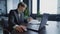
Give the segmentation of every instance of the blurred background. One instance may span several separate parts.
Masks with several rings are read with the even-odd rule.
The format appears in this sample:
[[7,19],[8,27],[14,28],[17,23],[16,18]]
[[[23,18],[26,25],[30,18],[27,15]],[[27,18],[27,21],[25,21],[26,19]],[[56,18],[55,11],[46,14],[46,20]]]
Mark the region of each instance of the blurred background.
[[[54,21],[55,23],[53,23],[52,22],[51,23],[50,22],[48,24],[50,24],[51,26],[50,27],[52,28],[51,26],[53,26],[54,28],[60,25],[59,22],[60,21],[60,0],[0,0],[0,34],[3,34],[3,28],[2,28],[3,26],[2,26],[2,22],[4,18],[4,20],[8,20],[8,15],[11,9],[16,9],[19,2],[23,2],[26,3],[28,7],[27,7],[27,9],[25,10],[24,15],[25,15],[25,18],[29,16],[33,17],[34,19],[38,19],[38,20],[41,19],[42,16],[43,16],[44,13],[48,13],[48,14],[51,14],[49,15],[48,21]],[[47,27],[47,30],[50,29]],[[56,31],[56,29],[53,30]],[[55,34],[54,32],[52,34]],[[53,24],[53,25],[52,25]],[[56,26],[55,26],[56,25]],[[51,31],[51,30],[50,30]],[[49,31],[48,31],[49,32]],[[57,31],[58,32],[58,31]],[[60,31],[59,32],[60,32]],[[57,34],[57,33],[56,34]]]

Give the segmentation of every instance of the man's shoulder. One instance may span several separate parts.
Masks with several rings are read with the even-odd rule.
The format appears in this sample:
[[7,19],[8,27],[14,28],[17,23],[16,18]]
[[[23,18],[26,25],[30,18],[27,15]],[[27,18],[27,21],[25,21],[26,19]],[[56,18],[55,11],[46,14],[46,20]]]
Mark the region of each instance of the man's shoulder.
[[12,9],[14,10],[9,10],[12,11],[17,11],[17,9]]
[[14,10],[10,10],[10,14],[12,12],[17,12],[17,9],[12,9]]

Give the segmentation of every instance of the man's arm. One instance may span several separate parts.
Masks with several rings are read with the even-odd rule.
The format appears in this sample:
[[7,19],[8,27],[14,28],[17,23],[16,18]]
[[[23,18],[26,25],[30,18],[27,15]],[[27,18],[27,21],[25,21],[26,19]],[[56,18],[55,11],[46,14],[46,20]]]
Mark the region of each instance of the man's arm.
[[12,29],[15,24],[16,26],[16,24],[14,20],[14,12],[11,10],[9,14],[9,25]]

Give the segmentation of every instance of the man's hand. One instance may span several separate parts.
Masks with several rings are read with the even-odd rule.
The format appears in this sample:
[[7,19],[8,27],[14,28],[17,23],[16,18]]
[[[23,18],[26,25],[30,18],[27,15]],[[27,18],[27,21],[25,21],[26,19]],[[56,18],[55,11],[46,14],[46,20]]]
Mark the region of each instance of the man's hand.
[[34,19],[31,17],[27,18],[27,20],[28,22]]
[[23,31],[27,28],[25,26],[21,25],[19,27],[18,25],[15,29],[19,32],[25,32]]

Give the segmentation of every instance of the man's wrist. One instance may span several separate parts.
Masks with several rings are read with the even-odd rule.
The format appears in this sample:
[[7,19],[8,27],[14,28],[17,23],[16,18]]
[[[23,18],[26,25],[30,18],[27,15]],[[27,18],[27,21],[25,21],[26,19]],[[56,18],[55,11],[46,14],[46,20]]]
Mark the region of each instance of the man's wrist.
[[20,25],[16,25],[12,27],[14,28],[14,29],[18,26]]

